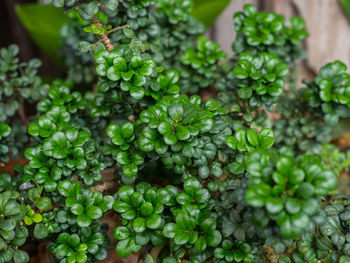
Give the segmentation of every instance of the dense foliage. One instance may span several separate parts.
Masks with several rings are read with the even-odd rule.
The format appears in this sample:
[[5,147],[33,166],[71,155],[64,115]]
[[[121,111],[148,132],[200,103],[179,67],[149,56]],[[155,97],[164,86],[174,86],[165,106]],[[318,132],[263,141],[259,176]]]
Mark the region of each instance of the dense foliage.
[[[27,212],[25,208],[21,203],[19,193],[15,191],[7,190],[9,185],[6,185],[6,183],[10,183],[11,179],[8,174],[3,174],[1,180],[2,178],[2,183],[0,187],[0,209],[1,213],[0,218],[0,227],[1,231],[0,244],[0,248],[1,262],[16,262],[16,263],[29,261],[29,257],[28,253],[22,250],[17,247],[24,245],[28,236],[28,230],[22,223],[25,218]],[[38,213],[37,216],[41,216]]]
[[[103,0],[99,1],[47,0],[46,4],[62,7],[72,19],[61,29],[62,43],[61,52],[67,67],[67,79],[55,79],[45,86],[37,75],[38,60],[20,64],[17,57],[18,48],[13,45],[0,50],[0,161],[5,163],[23,154],[28,163],[15,167],[11,175],[0,174],[0,262],[29,262],[29,256],[21,247],[28,237],[47,243],[54,262],[67,263],[94,262],[105,259],[110,251],[110,238],[117,239],[116,252],[121,258],[136,253],[147,262],[153,262],[148,254],[153,247],[159,247],[157,262],[169,263],[184,262],[268,262],[272,254],[280,262],[350,262],[349,198],[341,195],[335,196],[339,173],[350,166],[350,156],[329,143],[335,126],[350,113],[350,76],[345,65],[338,61],[324,65],[313,81],[304,81],[303,89],[296,89],[296,61],[306,56],[300,44],[308,34],[303,20],[297,16],[290,19],[290,27],[286,26],[283,15],[258,11],[254,5],[245,5],[244,10],[233,15],[237,37],[233,44],[234,56],[229,59],[220,46],[202,36],[205,27],[190,15],[194,4],[189,0]],[[116,212],[120,220],[110,236],[102,219]],[[214,89],[215,97],[204,99],[194,94]],[[27,104],[36,105],[36,113],[27,114],[24,110]],[[106,172],[113,173],[113,182],[105,182]]]

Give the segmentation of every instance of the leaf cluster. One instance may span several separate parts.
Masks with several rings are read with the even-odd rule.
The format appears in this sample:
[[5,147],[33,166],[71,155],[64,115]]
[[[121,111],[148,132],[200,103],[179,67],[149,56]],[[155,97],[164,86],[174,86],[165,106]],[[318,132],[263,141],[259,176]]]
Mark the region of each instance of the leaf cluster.
[[28,125],[28,121],[24,111],[25,111],[24,105],[25,102],[31,105],[33,105],[43,96],[47,94],[47,85],[43,84],[41,79],[37,74],[38,69],[41,65],[41,61],[38,59],[33,59],[28,62],[20,62],[18,56],[19,50],[18,46],[14,44],[0,49],[0,107],[1,135],[0,160],[7,162],[11,157],[14,159],[23,154],[23,150],[28,141],[28,137],[26,133],[26,126]]
[[234,51],[239,54],[247,51],[255,54],[259,54],[262,52],[270,52],[276,54],[284,62],[289,63],[304,58],[305,54],[302,50],[300,46],[303,39],[309,35],[305,28],[305,21],[299,17],[291,17],[290,22],[291,26],[287,27],[285,24],[285,20],[284,16],[271,12],[258,12],[257,7],[252,4],[247,4],[243,7],[243,11],[234,14],[235,30],[238,33],[236,39],[232,45]]
[[96,260],[102,260],[106,257],[107,251],[103,246],[105,242],[105,237],[103,233],[93,233],[89,228],[79,234],[75,234],[61,233],[58,237],[55,243],[51,243],[49,247],[50,252],[54,254],[55,259],[56,259],[60,262],[72,262],[83,263],[91,261],[91,259]]
[[339,61],[335,61],[327,64],[321,68],[318,76],[316,76],[313,82],[307,84],[307,88],[304,88],[301,95],[303,99],[307,101],[312,108],[319,109],[323,111],[325,123],[330,126],[335,126],[341,118],[345,118],[349,117],[350,95],[350,75],[346,72],[347,68],[346,65]]
[[315,224],[312,217],[316,215],[320,209],[320,202],[319,197],[326,195],[337,185],[337,175],[333,172],[324,168],[319,158],[315,156],[300,155],[295,159],[289,155],[277,154],[277,156],[270,155],[265,152],[254,152],[247,157],[245,163],[250,177],[248,181],[248,188],[245,194],[245,198],[249,206],[257,208],[262,208],[262,210],[256,209],[256,223],[262,227],[266,226],[271,220],[277,223],[280,228],[282,236],[288,238],[295,238],[300,235],[302,231],[313,231]]
[[305,235],[298,241],[296,250],[294,251],[292,255],[295,262],[303,262],[306,260],[309,262],[317,262],[322,259],[325,262],[346,262],[350,260],[350,252],[348,219],[349,215],[349,204],[347,196],[339,195],[333,199],[331,204],[325,207],[326,218],[316,233]]
[[23,221],[26,213],[24,205],[19,202],[19,193],[12,191],[5,191],[1,188],[0,197],[0,255],[0,262],[5,262],[24,263],[29,261],[29,256],[27,252],[17,248],[20,246],[24,245],[28,236],[28,232],[27,228],[23,225]]
[[[319,75],[301,92],[295,91],[295,67],[291,64],[302,56],[301,42],[307,34],[303,19],[291,18],[291,27],[285,26],[284,16],[259,11],[252,5],[246,5],[243,11],[235,14],[237,38],[233,45],[236,55],[227,61],[219,45],[200,36],[204,28],[190,16],[193,5],[191,0],[143,0],[105,1],[46,0],[71,12],[72,21],[62,28],[64,46],[62,50],[70,71],[68,79],[53,81],[45,97],[37,104],[38,116],[28,127],[32,145],[24,151],[29,162],[19,172],[25,190],[20,204],[16,193],[6,202],[21,208],[20,217],[0,212],[0,241],[0,256],[7,257],[2,261],[28,261],[28,256],[12,246],[17,242],[25,242],[29,229],[37,240],[50,240],[49,250],[57,262],[94,262],[106,258],[108,244],[107,227],[100,222],[105,213],[112,209],[118,213],[121,224],[114,229],[114,237],[118,240],[116,251],[119,256],[125,257],[153,246],[162,246],[158,262],[265,262],[264,250],[270,248],[277,254],[284,253],[279,262],[298,262],[320,260],[334,262],[348,260],[348,213],[345,198],[323,209],[326,198],[337,185],[337,174],[349,165],[349,154],[341,153],[328,144],[319,145],[330,140],[331,127],[348,114],[347,92],[349,81],[345,66],[337,61],[322,68]],[[29,82],[19,81],[19,89],[42,84],[36,76],[36,64],[17,67],[16,48],[11,47],[0,54],[6,60],[3,69],[13,64],[16,72],[28,67]],[[108,196],[97,190],[109,184],[98,185],[106,168],[112,168],[118,188],[108,189]],[[131,27],[107,33],[115,48],[108,52],[96,38],[110,28],[127,24]],[[5,121],[0,127],[0,140],[5,154],[10,151],[5,140],[16,128]],[[2,190],[18,188],[8,175],[0,175],[0,199],[12,192]],[[208,87],[222,91],[216,97],[204,100],[199,95],[187,96],[180,91],[192,93]],[[40,88],[40,96],[22,95],[18,97],[35,101],[44,94]],[[278,120],[270,120],[267,111],[278,114]],[[103,29],[96,25],[96,19],[100,20]],[[27,231],[26,237],[16,230]],[[74,82],[85,83],[78,88]],[[7,68],[4,74],[9,82]],[[144,262],[152,261],[148,255]]]
[[127,54],[124,56],[125,51],[122,48],[109,52],[105,50],[101,50],[95,53],[95,61],[97,62],[96,73],[103,78],[100,78],[101,83],[100,88],[103,92],[107,91],[111,88],[118,87],[124,92],[128,92],[133,99],[140,100],[144,97],[145,91],[143,87],[147,82],[147,77],[151,76],[155,68],[155,63],[153,59],[143,55],[131,54]]
[[184,51],[180,58],[181,66],[180,64],[178,70],[181,76],[181,86],[182,92],[187,93],[194,93],[198,92],[198,88],[205,88],[209,87],[214,84],[216,78],[217,78],[219,67],[218,63],[226,58],[226,53],[220,49],[220,45],[211,41],[206,39],[203,35],[197,37],[197,44],[195,48],[191,48]]
[[155,104],[140,114],[140,120],[143,124],[142,134],[138,140],[138,145],[140,150],[147,153],[153,154],[154,152],[160,156],[162,161],[166,167],[175,169],[176,174],[186,172],[186,168],[193,164],[198,167],[207,165],[209,159],[213,159],[216,155],[218,141],[215,142],[206,134],[213,129],[215,122],[213,118],[223,112],[213,100],[209,100],[204,104],[202,104],[201,97],[197,96],[188,97],[184,95],[176,96],[165,96]]
[[159,246],[165,242],[162,232],[166,219],[163,213],[165,206],[173,206],[175,202],[175,198],[177,194],[177,189],[171,186],[164,188],[158,189],[147,183],[137,183],[135,190],[130,186],[124,186],[119,189],[118,194],[118,198],[113,205],[113,209],[119,213],[122,221],[122,226],[118,226],[114,231],[114,237],[119,240],[116,249],[118,255],[125,257],[129,256],[132,252],[137,252],[142,248],[140,247],[147,244],[150,242],[155,246]]
[[216,228],[216,220],[211,215],[208,203],[210,196],[209,191],[202,186],[197,178],[193,177],[189,177],[184,181],[183,192],[179,193],[177,188],[169,185],[164,188],[156,188],[152,187],[147,183],[138,183],[135,190],[129,186],[123,186],[118,192],[119,199],[114,203],[113,208],[120,213],[123,225],[116,228],[113,235],[119,240],[116,250],[119,255],[125,257],[130,255],[130,253],[139,251],[142,246],[150,242],[155,246],[159,246],[165,243],[166,239],[171,239],[169,247],[175,257],[166,257],[163,262],[167,262],[167,260],[180,259],[186,256],[186,251],[191,251],[192,257],[206,252],[206,247],[215,247],[220,244],[222,237],[220,233]]
[[257,56],[254,56],[250,53],[243,52],[239,55],[239,59],[237,65],[233,70],[233,74],[236,79],[238,79],[236,86],[239,88],[237,93],[239,98],[243,100],[249,100],[250,106],[261,106],[265,104],[271,104],[276,103],[283,92],[285,83],[284,80],[289,70],[287,64],[283,63],[275,54],[263,52]]

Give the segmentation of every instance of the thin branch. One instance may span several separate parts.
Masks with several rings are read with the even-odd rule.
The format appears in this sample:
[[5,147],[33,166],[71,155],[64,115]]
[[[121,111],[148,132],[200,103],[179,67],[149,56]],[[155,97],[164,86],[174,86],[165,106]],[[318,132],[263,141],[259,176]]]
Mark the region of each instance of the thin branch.
[[106,35],[107,33],[107,35],[111,33],[125,28],[129,28],[130,27],[127,23],[126,25],[116,27],[110,30],[105,32]]
[[[127,24],[125,25],[116,27],[110,30],[105,32],[104,34],[107,36],[111,33],[112,33],[119,30],[126,28],[127,28],[131,27]],[[93,47],[97,46],[99,43],[103,42],[103,39],[102,38],[99,40],[95,43],[94,43],[90,49]]]
[[[102,33],[104,34],[100,35],[101,43],[102,41],[104,45],[106,49],[106,50],[110,52],[111,51],[114,49],[114,46],[110,39],[108,37],[106,33]],[[103,27],[98,18],[96,16],[92,19],[92,23],[98,26],[99,28],[103,29]]]
[[102,42],[102,39],[99,40],[95,43],[92,45],[95,46]]

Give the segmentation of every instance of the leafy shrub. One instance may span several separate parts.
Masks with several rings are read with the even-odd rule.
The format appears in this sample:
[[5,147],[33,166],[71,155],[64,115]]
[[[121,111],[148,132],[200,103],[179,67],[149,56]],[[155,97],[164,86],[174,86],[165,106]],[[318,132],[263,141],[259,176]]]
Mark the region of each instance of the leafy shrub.
[[[25,220],[26,214],[25,206],[20,203],[19,193],[14,191],[7,191],[7,186],[3,185],[0,188],[0,201],[1,199],[0,208],[0,227],[1,231],[0,242],[0,262],[13,262],[17,263],[29,261],[29,256],[27,252],[17,248],[20,246],[24,245],[28,236],[28,232],[27,228],[23,224],[23,220]],[[1,176],[3,181],[11,182],[11,179],[8,174],[2,174]]]
[[[1,48],[0,53],[0,79],[1,83],[0,88],[0,121],[2,122],[1,129],[1,140],[5,142],[1,144],[1,160],[7,162],[10,158],[10,153],[14,159],[23,154],[28,138],[25,127],[27,126],[29,122],[25,112],[24,111],[24,101],[33,105],[42,97],[46,95],[47,89],[47,85],[42,84],[42,80],[37,74],[37,70],[41,65],[41,61],[37,59],[33,59],[26,63],[20,63],[18,56],[19,48],[15,45],[11,45],[7,48]],[[8,130],[8,126],[10,126],[10,131]],[[15,116],[18,118],[13,118]]]
[[254,152],[245,159],[247,171],[250,175],[248,183],[248,188],[245,193],[245,198],[249,206],[265,209],[259,213],[259,221],[255,223],[263,227],[268,224],[271,219],[280,227],[281,235],[288,238],[294,238],[300,235],[303,230],[307,229],[311,230],[315,228],[315,224],[312,221],[312,216],[319,212],[320,208],[320,201],[318,197],[326,194],[337,185],[337,178],[336,174],[322,167],[321,160],[312,156],[306,156],[300,155],[295,161],[289,156],[274,156],[272,161],[267,153]]
[[181,56],[180,61],[182,65],[178,68],[181,78],[181,83],[182,92],[187,92],[194,93],[198,92],[198,88],[204,88],[209,87],[213,85],[218,71],[218,63],[224,59],[225,59],[226,55],[220,48],[220,45],[208,40],[206,40],[204,36],[199,36],[197,39],[197,44],[196,49],[187,49]]
[[[120,224],[112,230],[117,241],[116,253],[123,258],[137,252],[146,263],[154,261],[148,253],[152,247],[160,247],[158,262],[267,262],[270,253],[281,262],[349,262],[348,197],[335,196],[338,174],[350,165],[350,154],[341,152],[330,143],[335,124],[349,116],[349,75],[344,64],[338,61],[323,66],[318,75],[300,90],[296,89],[296,61],[305,56],[300,44],[307,35],[303,19],[292,17],[288,28],[283,17],[274,13],[258,12],[256,6],[248,5],[234,15],[237,37],[233,44],[234,56],[228,60],[219,45],[203,37],[204,26],[192,17],[193,2],[189,0],[125,1],[109,0],[98,1],[46,0],[46,4],[64,8],[71,18],[61,29],[62,42],[61,51],[68,70],[66,79],[52,80],[48,89],[36,74],[39,62],[20,63],[16,57],[19,48],[12,46],[1,50],[0,71],[2,112],[0,130],[0,158],[3,163],[23,152],[29,163],[16,167],[11,175],[0,174],[0,262],[29,262],[29,255],[19,248],[26,242],[27,236],[46,242],[55,262],[95,262],[106,258],[109,245],[108,226],[102,223],[103,218],[113,213],[118,213]],[[28,120],[24,113],[24,103],[36,103],[37,112]],[[215,88],[215,96],[205,100],[198,95],[186,95]],[[106,171],[113,171],[113,183],[107,182],[104,176]],[[20,131],[27,126],[30,140]],[[22,126],[14,117],[21,118]]]
[[345,118],[349,116],[349,109],[350,75],[346,72],[347,68],[346,65],[339,61],[332,62],[334,63],[329,63],[321,68],[319,74],[312,83],[307,83],[308,87],[307,89],[303,89],[302,97],[309,102],[310,106],[314,108],[320,107],[324,115],[324,120],[328,126],[335,126],[338,122],[340,118]]
[[258,57],[254,57],[249,53],[241,53],[239,56],[239,60],[237,66],[233,69],[233,74],[236,79],[238,79],[237,83],[237,87],[239,87],[238,96],[241,99],[250,99],[250,105],[257,106],[262,104],[260,100],[264,103],[272,104],[277,102],[280,95],[283,93],[284,79],[288,72],[288,65],[280,61],[276,55],[262,52]]
[[276,54],[285,62],[289,63],[304,57],[304,53],[300,46],[302,41],[308,34],[305,28],[305,22],[299,17],[291,17],[290,21],[291,27],[286,27],[284,16],[270,12],[258,12],[256,7],[252,4],[248,4],[243,7],[243,12],[238,12],[234,14],[235,29],[237,32],[237,38],[232,45],[233,49],[236,53],[240,53],[248,51],[253,53],[270,52]]

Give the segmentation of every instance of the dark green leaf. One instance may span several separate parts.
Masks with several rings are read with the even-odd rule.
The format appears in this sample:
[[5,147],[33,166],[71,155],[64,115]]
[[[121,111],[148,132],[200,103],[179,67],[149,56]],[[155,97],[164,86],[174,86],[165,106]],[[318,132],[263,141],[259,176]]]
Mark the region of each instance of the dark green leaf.
[[47,237],[49,233],[47,228],[44,224],[40,223],[38,224],[36,224],[34,228],[34,234],[35,238],[39,239],[43,239]]
[[51,199],[48,197],[43,197],[39,198],[36,202],[36,207],[41,210],[49,210],[51,207]]

